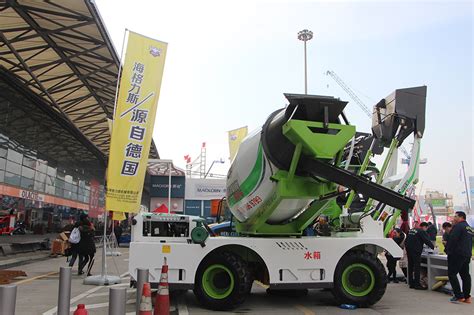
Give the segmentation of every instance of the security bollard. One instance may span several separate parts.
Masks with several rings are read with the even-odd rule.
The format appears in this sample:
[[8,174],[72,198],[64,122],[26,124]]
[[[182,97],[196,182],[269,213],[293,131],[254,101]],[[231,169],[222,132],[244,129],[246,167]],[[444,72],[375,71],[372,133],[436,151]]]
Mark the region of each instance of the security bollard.
[[142,293],[143,288],[143,284],[149,282],[149,271],[148,269],[144,269],[138,268],[137,272],[136,291],[136,313],[139,314],[139,310]]
[[70,315],[70,303],[71,289],[72,267],[60,267],[59,283],[58,302],[57,315]]
[[0,287],[0,314],[5,315],[14,315],[15,313],[16,300],[17,286],[15,285],[3,285],[1,286]]
[[126,288],[124,287],[111,287],[109,291],[109,315],[125,315],[126,313]]

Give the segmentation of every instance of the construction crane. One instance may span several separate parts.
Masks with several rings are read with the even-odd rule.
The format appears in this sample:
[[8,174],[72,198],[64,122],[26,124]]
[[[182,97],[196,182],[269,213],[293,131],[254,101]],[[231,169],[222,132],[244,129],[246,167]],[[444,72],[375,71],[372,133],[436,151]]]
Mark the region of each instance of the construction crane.
[[328,70],[325,74],[331,76],[339,85],[356,103],[367,115],[370,119],[372,117],[372,113],[366,105],[360,99],[344,82],[334,71]]
[[[372,113],[368,107],[365,104],[352,90],[334,71],[327,70],[325,75],[332,77],[337,84],[348,94],[351,98],[362,110],[371,120],[372,117]],[[409,164],[411,154],[410,156],[409,152],[402,146],[399,146],[400,149],[405,157],[401,162],[403,164]],[[421,159],[419,164],[427,164],[427,159]]]

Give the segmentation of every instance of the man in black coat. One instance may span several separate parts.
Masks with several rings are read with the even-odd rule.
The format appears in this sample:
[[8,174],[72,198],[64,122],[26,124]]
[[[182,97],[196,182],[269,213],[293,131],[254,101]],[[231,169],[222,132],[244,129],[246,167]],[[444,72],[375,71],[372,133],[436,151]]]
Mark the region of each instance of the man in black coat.
[[436,241],[436,238],[438,230],[437,229],[436,224],[435,226],[432,222],[428,222],[428,226],[427,233],[429,237],[429,238],[435,245]]
[[[472,241],[474,234],[474,230],[466,221],[466,214],[461,211],[456,211],[454,218],[454,225],[450,231],[447,243],[448,265],[448,274],[454,295],[450,302],[460,302],[471,303],[471,298],[470,294],[471,286],[471,277],[469,271],[469,264],[471,260],[472,252]],[[462,293],[461,291],[459,282],[457,276],[458,272],[462,280]]]
[[452,224],[449,222],[445,222],[442,224],[442,228],[444,232],[442,236],[442,243],[444,246],[444,251],[447,255],[447,243],[449,238],[449,234],[452,228]]
[[408,281],[409,287],[415,289],[420,290],[424,290],[427,288],[422,287],[420,283],[421,253],[422,254],[424,244],[433,249],[434,249],[434,245],[430,240],[428,235],[426,231],[428,228],[428,224],[425,222],[421,223],[419,228],[411,229],[408,233],[405,244],[408,258]]

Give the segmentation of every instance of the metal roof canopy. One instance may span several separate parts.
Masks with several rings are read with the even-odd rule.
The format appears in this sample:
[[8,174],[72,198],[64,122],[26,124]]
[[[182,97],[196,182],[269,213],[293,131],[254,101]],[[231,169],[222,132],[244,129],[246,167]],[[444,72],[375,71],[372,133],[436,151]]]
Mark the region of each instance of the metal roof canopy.
[[[40,97],[53,110],[62,115],[105,155],[109,153],[110,135],[107,118],[112,119],[120,60],[108,35],[97,8],[92,0],[48,0],[44,1],[26,0],[0,0],[0,66],[15,76],[28,88]],[[151,158],[159,157],[154,143],[152,142],[150,153]]]
[[[49,166],[83,170],[98,173],[103,169],[106,162],[103,155],[83,137],[77,129],[72,129],[70,124],[58,113],[46,113],[44,106],[41,102],[40,97],[28,91],[19,85],[10,85],[14,81],[0,69],[0,133],[0,147],[13,149],[29,158],[37,158],[47,160]],[[3,137],[8,136],[9,141]]]

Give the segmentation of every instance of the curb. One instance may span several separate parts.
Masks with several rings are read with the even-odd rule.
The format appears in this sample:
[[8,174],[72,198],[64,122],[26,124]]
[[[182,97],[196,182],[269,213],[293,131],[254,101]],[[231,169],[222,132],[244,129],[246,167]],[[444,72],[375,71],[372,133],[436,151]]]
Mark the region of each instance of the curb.
[[6,269],[14,267],[31,263],[48,259],[50,258],[50,254],[48,253],[49,254],[37,255],[30,257],[14,258],[0,261],[0,269]]

